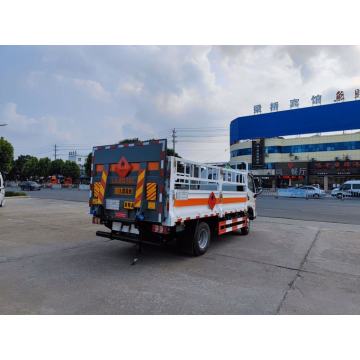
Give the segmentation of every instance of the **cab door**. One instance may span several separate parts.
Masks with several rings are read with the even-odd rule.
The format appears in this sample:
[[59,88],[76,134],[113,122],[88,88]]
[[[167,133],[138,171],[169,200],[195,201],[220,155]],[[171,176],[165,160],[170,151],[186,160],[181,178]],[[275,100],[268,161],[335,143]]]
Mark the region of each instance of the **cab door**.
[[248,207],[250,219],[253,220],[255,217],[256,219],[256,188],[254,178],[252,174],[248,174],[247,178],[248,198]]

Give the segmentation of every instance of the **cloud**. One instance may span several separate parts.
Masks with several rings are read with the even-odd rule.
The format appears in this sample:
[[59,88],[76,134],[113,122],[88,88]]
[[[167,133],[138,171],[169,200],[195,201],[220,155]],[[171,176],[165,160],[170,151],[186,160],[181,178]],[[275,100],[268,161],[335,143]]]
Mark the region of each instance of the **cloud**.
[[110,101],[111,97],[111,94],[105,90],[101,84],[99,82],[91,80],[77,79],[73,79],[73,83],[80,89],[85,91],[86,92],[92,97],[95,99],[102,101]]
[[59,74],[53,74],[54,78],[61,83],[66,83],[69,85],[74,85],[78,89],[89,95],[92,98],[101,101],[107,102],[111,100],[111,94],[107,91],[104,88],[98,81],[86,79],[74,78],[69,78]]
[[41,147],[41,149],[50,151],[51,147],[57,142],[71,141],[74,140],[71,130],[65,130],[60,128],[58,120],[50,116],[45,116],[38,118],[29,117],[20,113],[19,112],[15,103],[8,103],[0,106],[0,120],[8,125],[3,131],[5,137],[8,137],[14,145],[17,156],[20,153],[32,153],[32,149]]
[[[171,128],[192,127],[203,128],[216,127],[227,128],[234,117],[252,114],[254,104],[262,104],[264,111],[269,111],[270,102],[279,101],[281,110],[289,108],[289,99],[300,98],[300,106],[309,106],[312,94],[322,94],[324,103],[333,101],[336,90],[345,90],[346,99],[353,98],[353,89],[360,86],[359,47],[353,46],[99,46],[74,46],[70,47],[26,47],[15,69],[11,62],[2,63],[0,69],[0,104],[16,104],[12,117],[17,119],[19,127],[31,123],[28,139],[22,138],[23,131],[11,133],[14,139],[23,139],[30,152],[34,144],[58,141],[92,145],[117,141],[124,137],[169,137]],[[228,159],[228,137],[219,137],[216,143],[209,138],[201,137],[189,142],[183,142],[179,132],[177,148],[182,155],[192,159],[218,161]],[[8,47],[7,59],[11,59],[11,51]],[[34,133],[31,127],[38,128]],[[10,125],[5,131],[10,132]]]
[[144,87],[144,85],[141,81],[135,80],[129,80],[131,81],[126,81],[120,84],[118,89],[118,93],[123,93],[131,95],[140,95]]

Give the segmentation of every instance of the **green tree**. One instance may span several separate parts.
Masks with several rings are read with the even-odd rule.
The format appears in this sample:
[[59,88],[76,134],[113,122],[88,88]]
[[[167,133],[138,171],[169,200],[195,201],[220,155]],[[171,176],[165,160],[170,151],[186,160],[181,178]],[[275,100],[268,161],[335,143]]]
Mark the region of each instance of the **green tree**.
[[0,171],[5,173],[9,173],[11,169],[13,164],[14,154],[14,149],[11,143],[6,140],[2,137],[0,137]]
[[30,157],[25,163],[23,169],[23,177],[27,179],[32,178],[38,177],[38,159],[35,157]]
[[78,180],[80,176],[80,169],[78,165],[75,162],[67,160],[67,162],[66,160],[63,167],[63,171],[62,175],[65,177],[70,177],[74,181]]
[[92,157],[92,153],[89,153],[86,160],[84,167],[85,167],[85,172],[86,176],[91,177],[91,171]]
[[167,148],[167,156],[169,156],[182,157],[176,152],[174,152],[174,150],[170,148]]
[[61,159],[56,159],[51,162],[50,171],[50,175],[63,175],[64,161]]
[[119,140],[119,144],[123,144],[122,145],[131,143],[135,143],[139,141],[139,138],[126,138],[128,139],[124,139],[120,141]]
[[39,159],[38,163],[37,174],[39,177],[43,177],[46,178],[52,174],[50,174],[51,164],[51,160],[47,157]]
[[25,180],[24,174],[23,173],[25,164],[28,160],[32,158],[32,156],[30,155],[20,155],[13,163],[13,165],[9,175],[9,178],[13,180]]

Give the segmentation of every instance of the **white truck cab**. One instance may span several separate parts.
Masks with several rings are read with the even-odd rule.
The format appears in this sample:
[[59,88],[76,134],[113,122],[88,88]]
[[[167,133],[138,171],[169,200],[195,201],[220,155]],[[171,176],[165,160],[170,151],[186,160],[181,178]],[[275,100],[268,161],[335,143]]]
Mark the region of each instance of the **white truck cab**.
[[5,204],[5,187],[4,180],[0,171],[0,207],[4,206]]

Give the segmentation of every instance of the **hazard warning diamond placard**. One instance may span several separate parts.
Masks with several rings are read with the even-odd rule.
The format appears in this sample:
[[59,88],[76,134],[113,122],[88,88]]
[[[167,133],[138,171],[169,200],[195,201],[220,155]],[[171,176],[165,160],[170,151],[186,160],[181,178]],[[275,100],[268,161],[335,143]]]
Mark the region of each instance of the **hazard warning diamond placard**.
[[128,162],[124,156],[122,156],[120,160],[116,165],[114,170],[119,176],[120,177],[126,177],[131,170],[131,166]]

